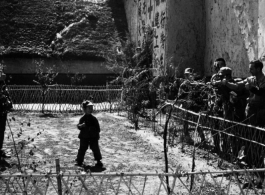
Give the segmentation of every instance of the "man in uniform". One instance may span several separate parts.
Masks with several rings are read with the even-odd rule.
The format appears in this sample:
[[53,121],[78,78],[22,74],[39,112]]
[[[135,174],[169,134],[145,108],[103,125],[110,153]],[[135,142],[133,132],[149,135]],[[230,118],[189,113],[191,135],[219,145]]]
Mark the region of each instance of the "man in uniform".
[[257,60],[255,61],[251,61],[249,65],[249,70],[252,75],[246,79],[240,82],[236,83],[232,83],[228,81],[223,81],[223,84],[233,90],[239,90],[243,88],[244,87],[250,91],[250,94],[245,112],[246,116],[249,120],[247,121],[251,124],[256,126],[260,126],[264,127],[265,125],[265,116],[263,116],[265,108],[265,76],[263,72],[262,71],[263,67],[263,63],[261,61]]
[[[186,68],[184,72],[184,80],[182,84],[180,85],[178,93],[178,100],[183,100],[183,104],[182,104],[184,108],[192,111],[199,112],[200,110],[200,106],[198,105],[196,105],[195,101],[192,99],[190,99],[192,93],[194,93],[194,88],[200,84],[194,80],[194,76],[193,71],[195,71],[191,68]],[[184,121],[183,126],[184,136],[184,140],[188,143],[193,144],[193,141],[189,134],[188,127],[189,126],[187,121]],[[198,132],[201,139],[201,143],[204,144],[205,144],[205,137],[201,128],[198,128]],[[184,120],[188,120],[188,113],[184,113],[187,115],[184,118],[186,119]]]
[[[223,84],[231,89],[235,90],[239,90],[245,87],[250,93],[245,111],[246,117],[251,125],[265,127],[265,76],[262,71],[263,67],[263,63],[260,60],[250,61],[249,68],[249,72],[253,75],[238,83],[232,83],[227,81],[223,81]],[[246,147],[249,150],[245,153],[247,153],[247,161],[250,165],[254,165],[258,168],[264,168],[264,156],[265,150],[263,146],[257,145],[253,146],[253,144],[248,143]],[[264,132],[253,128],[253,132],[249,132],[246,138],[264,144],[265,136]],[[261,181],[264,181],[264,173],[258,175],[261,177]],[[248,148],[252,145],[253,148]]]
[[217,58],[214,63],[213,66],[213,68],[215,72],[216,73],[212,75],[211,79],[211,83],[214,84],[214,82],[220,80],[218,73],[219,71],[222,67],[226,67],[226,63],[224,59],[222,58]]
[[[216,77],[220,78],[218,79],[220,80],[215,80],[214,83],[217,88],[217,92],[216,93],[217,95],[215,103],[213,110],[216,115],[225,119],[232,120],[234,120],[235,112],[235,108],[233,104],[230,100],[231,100],[231,94],[235,94],[235,92],[233,91],[228,87],[222,84],[225,80],[232,83],[236,82],[232,79],[232,72],[231,68],[227,67],[221,67]],[[230,153],[230,147],[235,148],[231,145],[232,143],[232,138],[225,133],[232,133],[229,128],[227,131],[221,134],[222,142],[222,155],[226,155]],[[214,140],[215,148],[218,152],[220,144],[220,136],[218,132],[213,132],[213,136]],[[218,128],[226,129],[226,123],[223,121],[220,122],[225,124],[219,124]]]
[[[225,119],[235,121],[233,120],[241,121],[244,119],[244,115],[242,115],[242,107],[245,106],[243,98],[245,97],[244,91],[241,91],[236,89],[232,89],[227,86],[223,85],[224,82],[234,83],[239,82],[232,78],[232,70],[228,67],[224,66],[219,69],[217,75],[216,73],[213,80],[212,78],[212,84],[215,89],[215,98],[213,106],[211,110],[215,116],[221,117]],[[213,131],[212,134],[213,134],[214,146],[213,152],[219,153],[225,156],[223,157],[229,157],[226,155],[230,153],[236,155],[238,149],[237,148],[236,144],[238,140],[233,137],[228,136],[226,133],[239,134],[235,130],[227,129],[226,132],[221,134],[217,132]],[[214,129],[226,129],[227,123],[219,120],[214,123]],[[221,143],[220,140],[222,137],[222,145],[220,146]],[[232,151],[230,150],[232,146]]]
[[137,47],[135,50],[135,53],[133,57],[132,58],[133,64],[133,68],[137,67],[139,62],[140,62],[141,51],[141,47]]
[[184,71],[184,80],[180,86],[178,94],[178,98],[181,99],[185,99],[192,89],[192,83],[194,80],[193,71],[194,70],[190,68],[186,68]]
[[220,117],[220,113],[222,105],[222,100],[220,98],[221,91],[220,88],[222,79],[228,75],[229,75],[229,71],[232,69],[222,69],[223,72],[224,70],[225,76],[222,72],[220,75],[220,69],[224,67],[226,67],[226,63],[224,59],[222,58],[217,58],[214,63],[213,68],[216,73],[212,75],[211,79],[211,83],[214,87],[216,91],[219,96],[220,97],[216,97],[214,104],[214,108],[213,111],[215,115],[219,115]]
[[[231,89],[221,84],[224,79],[230,82],[234,82],[232,78],[232,72],[231,68],[227,67],[222,67],[216,75],[215,78],[219,77],[218,78],[218,81],[217,79],[213,81],[213,85],[217,88],[217,95],[218,95],[216,104],[214,106],[214,111],[216,111],[217,115],[226,119],[228,119],[232,120],[233,118],[232,114],[229,109],[230,97],[230,95]],[[219,112],[221,111],[222,113]]]

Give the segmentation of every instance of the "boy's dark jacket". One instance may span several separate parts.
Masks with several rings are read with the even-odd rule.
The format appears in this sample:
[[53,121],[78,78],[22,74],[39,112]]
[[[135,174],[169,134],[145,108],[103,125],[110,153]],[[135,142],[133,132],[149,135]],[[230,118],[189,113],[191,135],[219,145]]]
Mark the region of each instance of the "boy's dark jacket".
[[[78,138],[83,139],[99,139],[100,137],[99,132],[100,134],[100,127],[97,118],[91,114],[87,115],[85,114],[80,118],[79,123],[77,126],[80,131]],[[82,124],[85,123],[85,127],[79,127],[79,124]]]

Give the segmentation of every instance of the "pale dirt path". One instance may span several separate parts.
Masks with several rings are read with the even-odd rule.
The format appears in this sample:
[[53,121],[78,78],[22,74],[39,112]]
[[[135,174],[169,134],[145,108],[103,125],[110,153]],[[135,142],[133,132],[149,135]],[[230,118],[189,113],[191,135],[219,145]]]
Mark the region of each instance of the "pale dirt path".
[[[32,138],[38,134],[41,130],[42,134],[26,147],[26,155],[21,157],[27,157],[27,153],[33,146],[37,146],[34,150],[34,156],[30,159],[26,158],[25,160],[29,160],[33,159],[42,161],[46,159],[49,161],[55,160],[52,158],[60,157],[61,163],[71,166],[73,165],[73,160],[75,159],[79,145],[78,135],[79,131],[76,127],[77,122],[81,116],[69,116],[65,115],[62,117],[39,117],[39,114],[32,114],[22,115],[10,114],[9,118],[15,117],[15,121],[10,122],[11,129],[14,133],[15,141],[28,140],[28,137]],[[103,158],[103,162],[108,171],[114,171],[115,167],[119,167],[119,171],[130,172],[130,170],[139,171],[163,171],[163,154],[154,150],[150,144],[144,142],[139,135],[136,134],[131,125],[126,118],[119,117],[121,118],[119,119],[103,113],[94,114],[98,118],[101,128],[101,137],[99,142]],[[91,150],[88,150],[85,159],[86,164],[92,165],[94,163]],[[11,138],[9,129],[7,129],[5,143],[8,148],[12,148]],[[23,130],[22,134],[19,138],[17,135],[21,129]],[[27,125],[30,119],[30,126]],[[52,161],[51,164],[55,164]]]
[[[10,125],[15,137],[15,141],[27,140],[30,136],[30,140],[42,130],[42,134],[35,138],[26,148],[20,157],[21,161],[23,165],[34,163],[38,165],[36,168],[37,172],[43,173],[51,170],[55,173],[55,158],[59,158],[61,167],[65,170],[75,173],[76,168],[74,165],[74,160],[76,156],[79,145],[78,135],[79,131],[76,127],[77,122],[81,116],[63,115],[56,117],[40,117],[40,114],[22,114],[10,113],[9,118],[15,117],[15,121],[11,120]],[[94,115],[98,118],[101,128],[101,138],[99,142],[103,158],[104,167],[107,169],[103,172],[163,172],[164,166],[163,157],[163,153],[155,150],[150,143],[146,142],[138,135],[125,117],[115,117],[105,113],[98,113]],[[147,194],[154,194],[159,187],[159,181],[158,177],[149,178],[147,182],[148,185],[145,187]],[[92,153],[89,149],[85,157],[85,165],[94,165]],[[5,142],[6,148],[12,148],[11,138],[9,129],[7,129],[6,137],[10,137]],[[134,184],[142,189],[143,181],[143,177],[134,179]],[[16,173],[17,169],[13,168],[2,173]],[[16,164],[17,160],[13,156],[9,162]],[[24,166],[28,173],[32,173],[31,168]],[[17,135],[21,128],[23,132],[19,138]],[[29,155],[30,150],[33,150],[34,155]],[[123,189],[126,191],[126,187]]]
[[[103,162],[106,168],[105,172],[163,172],[164,168],[163,139],[159,136],[155,136],[151,129],[143,124],[140,124],[140,130],[135,131],[132,124],[124,117],[121,117],[116,114],[104,113],[98,113],[94,115],[98,118],[101,128],[101,138],[99,142],[103,158]],[[81,116],[63,115],[56,117],[40,117],[40,114],[21,114],[11,113],[9,117],[15,116],[16,121],[10,122],[11,128],[14,132],[16,140],[20,139],[25,139],[36,136],[38,132],[44,130],[41,135],[36,138],[26,149],[24,154],[22,154],[22,164],[31,163],[33,160],[38,163],[37,171],[43,172],[52,169],[54,172],[55,162],[55,158],[60,157],[61,166],[69,170],[74,169],[74,160],[76,156],[79,145],[79,139],[77,138],[79,131],[76,127],[77,122]],[[191,156],[180,152],[178,147],[174,148],[169,148],[170,172],[174,171],[177,165],[181,165],[183,171],[190,172],[191,168]],[[216,167],[209,166],[205,160],[201,159],[196,160],[196,171],[217,170]],[[89,165],[93,165],[94,161],[90,150],[88,150],[85,159],[85,163]],[[157,189],[158,178],[150,178],[149,183],[155,183],[150,187]],[[9,138],[6,142],[7,147],[11,147],[12,143]],[[18,139],[17,135],[22,127],[23,133]],[[181,192],[183,187],[178,181],[177,186]],[[34,150],[34,156],[29,155],[30,148]],[[16,158],[12,157],[11,162],[16,162]],[[10,136],[9,130],[7,130],[6,136]],[[30,120],[30,126],[27,125]]]

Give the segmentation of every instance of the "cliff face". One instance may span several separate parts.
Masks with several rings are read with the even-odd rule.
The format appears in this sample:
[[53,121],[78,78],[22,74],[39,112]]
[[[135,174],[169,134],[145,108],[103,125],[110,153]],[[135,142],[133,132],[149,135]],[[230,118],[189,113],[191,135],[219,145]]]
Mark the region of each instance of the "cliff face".
[[0,5],[0,56],[5,57],[59,57],[63,59],[76,59],[99,60],[103,59],[103,55],[111,48],[112,44],[111,40],[119,35],[123,36],[127,27],[126,19],[123,4],[118,0],[99,1],[101,3],[95,3],[91,0],[84,1],[66,0],[1,0]]

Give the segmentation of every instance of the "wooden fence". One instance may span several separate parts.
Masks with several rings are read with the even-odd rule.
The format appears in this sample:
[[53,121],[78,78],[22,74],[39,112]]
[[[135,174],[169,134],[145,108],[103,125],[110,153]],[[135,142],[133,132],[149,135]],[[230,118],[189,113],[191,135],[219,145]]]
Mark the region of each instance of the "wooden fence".
[[34,111],[57,112],[82,112],[80,105],[84,99],[92,99],[93,103],[95,104],[94,109],[96,111],[109,111],[118,109],[121,98],[121,86],[80,86],[58,85],[50,86],[46,88],[39,86],[10,85],[12,86],[8,86],[9,92],[14,105],[14,109],[20,111]]
[[[264,189],[253,188],[254,184],[252,179],[253,175],[261,172],[264,173],[265,169],[234,170],[210,172],[209,171],[201,172],[186,172],[181,169],[181,165],[170,173],[117,173],[119,172],[111,173],[94,173],[81,171],[77,169],[75,173],[62,172],[60,169],[59,159],[56,159],[56,172],[51,172],[44,174],[34,174],[18,173],[11,175],[0,175],[0,193],[3,194],[59,194],[57,195],[68,194],[74,195],[77,194],[88,194],[115,195],[122,194],[141,195],[166,195],[189,194],[197,194],[201,195],[208,194],[264,194]],[[191,189],[190,185],[190,178],[195,177],[195,182]],[[242,177],[248,178],[244,180],[250,185],[245,185],[241,184]],[[169,178],[168,186],[166,182],[166,177]]]

